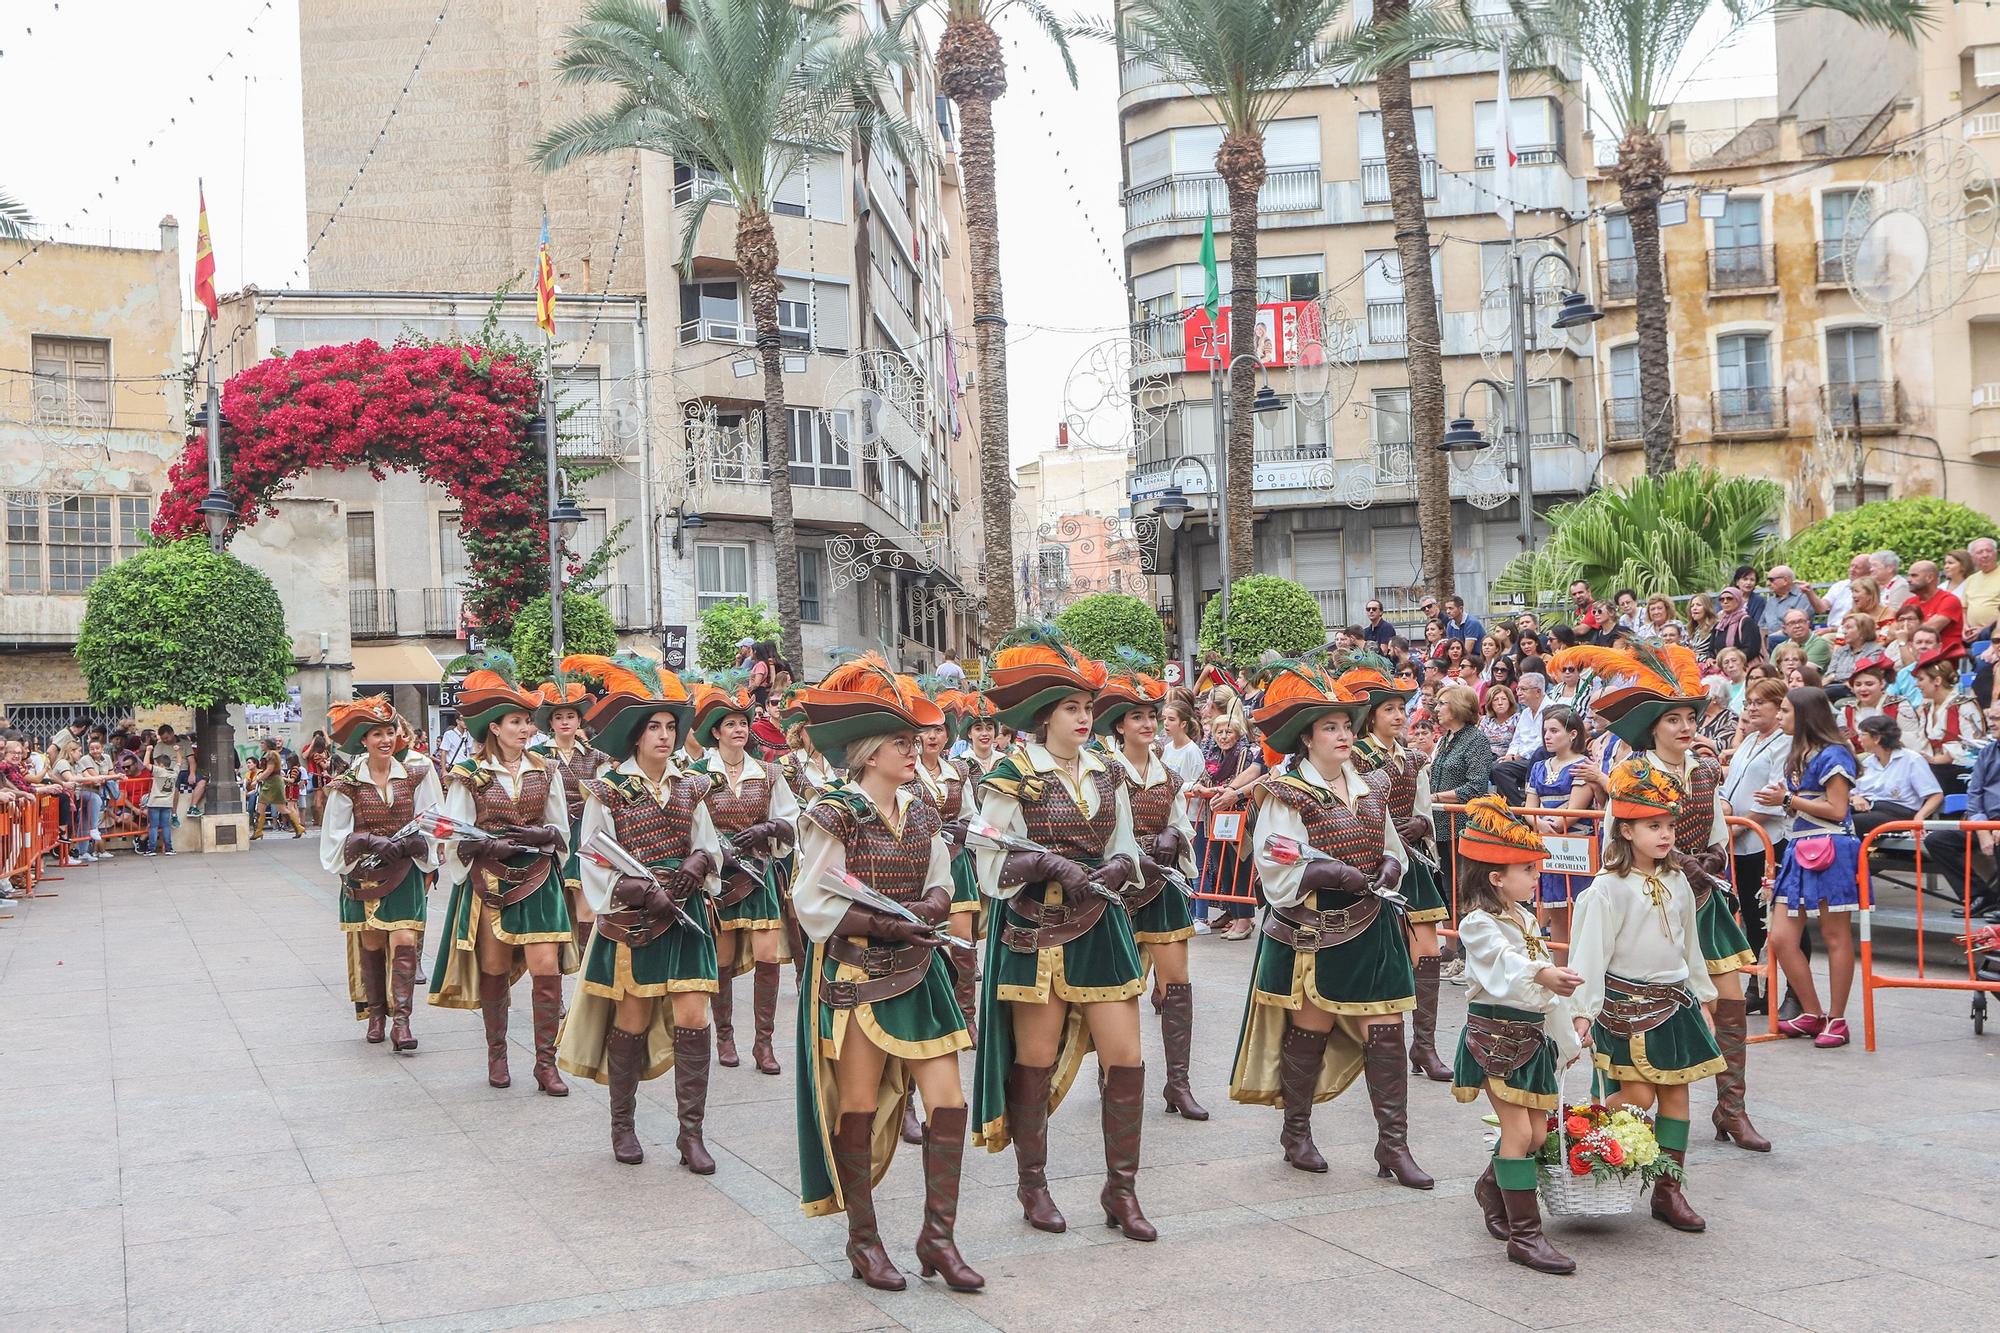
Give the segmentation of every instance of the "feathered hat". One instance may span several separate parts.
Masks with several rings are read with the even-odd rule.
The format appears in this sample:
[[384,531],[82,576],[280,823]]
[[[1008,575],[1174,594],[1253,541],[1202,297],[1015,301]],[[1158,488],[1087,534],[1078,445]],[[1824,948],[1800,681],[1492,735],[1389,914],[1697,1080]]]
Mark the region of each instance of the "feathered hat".
[[518,712],[533,715],[540,702],[539,696],[519,685],[516,664],[511,654],[499,649],[487,649],[480,653],[464,655],[452,660],[443,669],[447,677],[464,673],[459,689],[458,712],[473,740],[484,743],[491,725],[509,713]]
[[997,712],[993,703],[982,691],[966,689],[960,691],[956,702],[958,714],[957,734],[962,737],[969,734],[970,729],[977,724],[983,722],[999,727]]
[[746,671],[733,670],[717,673],[704,682],[694,685],[692,693],[692,736],[702,747],[713,747],[715,729],[721,721],[730,716],[741,716],[748,720],[754,719],[755,704],[746,687],[748,676]]
[[806,721],[806,716],[801,703],[803,692],[809,687],[796,683],[787,687],[781,698],[780,713],[780,724],[787,728],[794,724]]
[[996,719],[1003,727],[1022,729],[1032,727],[1038,715],[1066,696],[1080,692],[1095,695],[1105,684],[1106,672],[1102,664],[1083,657],[1070,646],[1062,632],[1051,623],[1020,626],[1003,639],[993,655],[992,681],[986,692],[995,709]]
[[1266,760],[1274,766],[1320,718],[1336,713],[1345,713],[1357,723],[1371,705],[1367,695],[1345,690],[1323,671],[1304,662],[1288,660],[1272,663],[1273,675],[1264,692],[1263,701],[1253,718],[1263,733]]
[[620,761],[630,758],[649,718],[664,712],[673,718],[678,734],[686,734],[692,709],[687,689],[679,677],[655,661],[631,652],[620,652],[611,656],[582,654],[566,656],[559,665],[564,674],[580,678],[599,696],[585,719],[596,747]]
[[1676,813],[1684,795],[1680,782],[1670,773],[1653,765],[1645,755],[1638,755],[1621,763],[1613,769],[1609,779],[1610,793],[1608,811],[1614,818],[1643,820]]
[[361,752],[367,733],[379,727],[396,727],[402,720],[384,693],[333,704],[329,710],[329,735],[340,751],[349,755]]
[[1488,864],[1535,863],[1547,857],[1548,852],[1541,836],[1527,820],[1509,811],[1502,797],[1488,795],[1472,799],[1465,807],[1466,823],[1456,846],[1463,857]]
[[540,702],[533,713],[538,728],[544,732],[550,732],[554,713],[566,708],[575,709],[581,718],[594,701],[583,682],[571,679],[558,666],[552,680],[541,684],[535,692]]
[[[1417,693],[1418,685],[1414,680],[1394,678],[1394,665],[1385,657],[1373,652],[1359,651],[1342,654],[1330,659],[1328,673],[1339,687],[1351,694],[1360,694],[1368,699],[1368,715],[1380,704],[1392,700],[1406,702]],[[1357,719],[1357,727],[1367,726],[1367,713]]]
[[1166,686],[1155,676],[1159,666],[1154,660],[1122,644],[1117,651],[1117,661],[1106,661],[1107,677],[1106,684],[1093,702],[1093,729],[1098,736],[1112,737],[1117,722],[1135,707],[1147,705],[1156,707],[1165,700]]
[[1609,730],[1637,750],[1651,750],[1653,729],[1665,712],[1684,707],[1693,709],[1698,720],[1709,706],[1694,652],[1682,645],[1633,643],[1618,649],[1581,645],[1560,650],[1548,659],[1549,668],[1558,672],[1572,663],[1599,675],[1611,685],[1590,704],[1593,711],[1605,721]]
[[819,685],[801,689],[798,699],[812,744],[838,766],[845,767],[846,748],[852,743],[878,736],[917,731],[944,723],[942,711],[909,680],[892,671],[877,653],[838,665]]

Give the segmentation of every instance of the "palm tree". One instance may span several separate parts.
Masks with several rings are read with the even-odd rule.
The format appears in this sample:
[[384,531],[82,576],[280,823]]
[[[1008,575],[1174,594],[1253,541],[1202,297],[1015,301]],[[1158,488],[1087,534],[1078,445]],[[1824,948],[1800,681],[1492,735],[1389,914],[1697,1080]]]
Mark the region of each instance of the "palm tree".
[[700,166],[699,187],[682,221],[682,268],[690,266],[700,225],[712,204],[733,205],[737,213],[735,255],[747,286],[763,374],[763,436],[771,496],[777,596],[784,655],[801,662],[800,587],[778,311],[778,252],[771,207],[780,185],[820,154],[842,155],[859,139],[885,144],[914,160],[927,149],[890,86],[889,67],[911,54],[899,32],[866,32],[850,0],[680,0],[670,10],[648,0],[595,0],[583,21],[569,30],[557,66],[564,83],[603,86],[614,94],[610,107],[554,128],[534,150],[543,168],[552,172],[584,157],[642,149]]
[[903,19],[922,7],[935,9],[945,19],[936,54],[938,86],[960,111],[960,164],[971,268],[976,363],[979,386],[979,439],[986,591],[980,635],[989,648],[1015,626],[1012,514],[1013,481],[1008,428],[1009,407],[1004,312],[1000,272],[993,103],[1007,90],[1006,65],[994,24],[1005,10],[1018,3],[1056,44],[1073,87],[1077,78],[1063,26],[1039,0],[918,0],[904,12]]
[[1394,22],[1379,18],[1371,37],[1373,66],[1453,51],[1509,49],[1531,59],[1543,59],[1558,50],[1578,51],[1593,80],[1607,91],[1605,115],[1619,138],[1617,158],[1608,170],[1630,222],[1633,247],[1642,422],[1647,474],[1661,478],[1677,467],[1666,297],[1657,211],[1670,165],[1659,132],[1675,91],[1686,76],[1690,42],[1702,21],[1718,10],[1728,21],[1723,43],[1751,23],[1766,16],[1812,10],[1841,14],[1861,25],[1911,43],[1935,21],[1923,0],[1533,0],[1513,0],[1512,19],[1499,22],[1473,15],[1461,0],[1458,6],[1409,6]]
[[34,224],[34,220],[26,206],[4,192],[0,192],[0,239],[26,239],[28,231]]
[[[1073,32],[1118,45],[1149,60],[1169,78],[1208,102],[1210,113],[1224,131],[1214,162],[1226,190],[1229,219],[1231,279],[1230,347],[1233,354],[1255,348],[1259,194],[1266,177],[1264,131],[1299,88],[1328,69],[1352,64],[1357,53],[1344,35],[1332,35],[1346,16],[1347,0],[1127,0],[1114,23],[1082,23]],[[1254,422],[1247,408],[1254,394],[1257,368],[1254,355],[1231,361],[1228,400],[1236,405],[1226,446],[1228,481],[1224,497],[1229,529],[1229,564],[1239,577],[1254,571]]]

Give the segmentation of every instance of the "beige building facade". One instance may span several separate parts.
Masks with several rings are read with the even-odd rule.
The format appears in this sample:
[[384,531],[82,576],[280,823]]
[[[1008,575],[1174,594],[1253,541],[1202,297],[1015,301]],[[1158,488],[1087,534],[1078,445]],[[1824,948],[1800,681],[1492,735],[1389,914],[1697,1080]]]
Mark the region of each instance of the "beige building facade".
[[[1017,563],[1017,615],[1024,619],[1051,619],[1073,601],[1094,593],[1117,592],[1152,600],[1151,581],[1144,575],[1127,489],[1129,455],[1122,450],[1074,445],[1065,429],[1056,444],[1015,469],[1014,546]],[[1170,601],[1161,609],[1171,613]]]

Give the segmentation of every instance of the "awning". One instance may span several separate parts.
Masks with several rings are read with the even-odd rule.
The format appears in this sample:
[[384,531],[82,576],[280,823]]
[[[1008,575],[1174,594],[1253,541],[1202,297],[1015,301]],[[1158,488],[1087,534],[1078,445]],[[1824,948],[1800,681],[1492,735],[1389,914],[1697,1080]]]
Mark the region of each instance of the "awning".
[[442,665],[430,651],[416,643],[393,642],[384,644],[357,644],[353,646],[353,680],[356,685],[411,684],[437,685],[443,676]]

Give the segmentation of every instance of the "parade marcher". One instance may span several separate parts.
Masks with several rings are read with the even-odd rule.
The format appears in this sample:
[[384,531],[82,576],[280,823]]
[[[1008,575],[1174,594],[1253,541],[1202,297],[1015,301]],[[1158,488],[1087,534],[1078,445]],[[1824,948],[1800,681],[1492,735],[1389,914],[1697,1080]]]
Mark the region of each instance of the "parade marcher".
[[[912,793],[938,809],[949,841],[958,849],[952,858],[953,892],[949,932],[970,944],[978,938],[982,904],[974,858],[964,846],[964,827],[974,812],[971,774],[960,762],[947,756],[947,750],[963,718],[958,690],[943,689],[932,698],[939,707],[942,723],[922,728]],[[971,966],[959,970],[956,996],[976,1042],[976,976]]]
[[[786,697],[781,715],[788,748],[778,764],[779,771],[802,809],[816,796],[839,780],[839,776],[811,741],[805,715],[798,702],[802,691],[795,687]],[[794,951],[802,959],[803,949]]]
[[1106,1182],[1099,1197],[1107,1223],[1135,1240],[1156,1240],[1157,1231],[1143,1215],[1135,1190],[1142,1136],[1144,1079],[1136,998],[1144,987],[1144,968],[1120,892],[1139,884],[1140,849],[1134,841],[1127,788],[1101,749],[1092,745],[1092,699],[1106,681],[1104,666],[1079,656],[1052,625],[1017,628],[995,652],[988,693],[1002,728],[1029,730],[1034,738],[1010,750],[981,783],[980,822],[1010,837],[1024,837],[1042,850],[980,850],[977,855],[981,891],[995,901],[989,923],[975,1089],[975,1140],[994,1153],[1015,1145],[1018,1197],[1030,1226],[1054,1233],[1067,1229],[1047,1186],[1048,1122],[1093,1046],[1099,1055]]
[[644,1161],[634,1122],[637,1084],[673,1069],[677,1102],[679,1162],[695,1174],[713,1174],[716,1165],[703,1139],[711,1057],[707,997],[716,990],[715,919],[709,902],[721,861],[721,843],[707,806],[711,781],[676,764],[677,744],[692,712],[687,690],[674,674],[635,654],[606,658],[580,654],[563,659],[563,670],[594,679],[604,692],[587,719],[598,745],[614,763],[586,781],[581,835],[586,842],[606,834],[653,873],[628,876],[587,856],[582,863],[584,892],[598,921],[560,1044],[562,1068],[608,1085],[614,1158],[629,1165]]
[[1370,704],[1360,723],[1361,735],[1353,747],[1354,766],[1379,787],[1388,805],[1389,816],[1410,855],[1399,889],[1407,900],[1416,991],[1412,1014],[1409,1055],[1412,1070],[1438,1082],[1449,1082],[1453,1074],[1438,1056],[1435,1041],[1441,966],[1438,925],[1450,916],[1439,879],[1426,849],[1434,837],[1433,809],[1426,764],[1404,746],[1407,702],[1418,689],[1414,681],[1391,681],[1387,660],[1367,654],[1346,658],[1343,672],[1334,679],[1345,692],[1365,694]]
[[1533,905],[1538,896],[1539,864],[1548,855],[1541,836],[1528,821],[1509,812],[1502,798],[1490,796],[1468,802],[1467,821],[1457,844],[1461,901],[1460,939],[1467,960],[1468,1014],[1454,1062],[1453,1097],[1471,1103],[1484,1093],[1499,1123],[1499,1141],[1474,1190],[1490,1234],[1507,1242],[1509,1260],[1544,1273],[1573,1273],[1575,1262],[1553,1248],[1542,1233],[1538,1204],[1539,1152],[1546,1135],[1546,1114],[1561,1109],[1558,1064],[1574,1060],[1581,1050],[1568,997],[1582,984],[1579,973],[1556,962],[1543,940]]
[[780,1074],[773,1038],[782,964],[792,960],[785,941],[785,904],[788,898],[789,863],[800,806],[777,767],[758,761],[748,751],[755,706],[748,692],[699,683],[693,691],[693,736],[706,752],[690,769],[709,778],[708,810],[724,843],[720,892],[715,901],[720,932],[717,938],[718,989],[714,1003],[716,1059],[725,1068],[739,1065],[733,1030],[733,985],[735,976],[754,970],[752,1063],[761,1074]]
[[427,909],[427,875],[438,867],[437,851],[423,832],[404,832],[419,814],[441,807],[443,799],[435,770],[420,754],[398,759],[401,720],[385,696],[377,695],[332,706],[329,725],[334,746],[353,758],[345,772],[329,783],[321,826],[321,863],[341,880],[340,921],[348,940],[349,988],[370,1043],[383,1043],[386,1034],[394,1052],[414,1050],[418,1044],[410,1029],[411,1003]]
[[969,766],[975,782],[989,773],[1005,754],[999,745],[1000,729],[992,702],[983,693],[968,690],[960,692],[959,707],[963,719],[962,728],[968,747],[962,757]]
[[[1607,1100],[1647,1110],[1657,1100],[1655,1135],[1661,1150],[1685,1169],[1688,1138],[1689,1084],[1722,1072],[1726,1064],[1698,1009],[1717,997],[1703,950],[1695,898],[1674,847],[1676,815],[1685,796],[1678,782],[1643,755],[1622,762],[1610,776],[1609,829],[1602,869],[1574,910],[1569,963],[1583,980],[1574,997],[1576,1033],[1594,1047],[1594,1065],[1617,1089]],[[1686,1200],[1682,1182],[1664,1176],[1653,1184],[1651,1215],[1681,1231],[1703,1231],[1706,1224]]]
[[591,745],[583,732],[583,712],[592,702],[581,683],[567,679],[558,669],[555,680],[542,684],[537,692],[540,700],[533,716],[538,729],[551,738],[530,748],[551,762],[561,774],[569,817],[570,846],[562,868],[562,887],[572,920],[572,936],[579,953],[587,948],[593,916],[581,890],[578,841],[584,798],[582,784],[610,762],[609,757]]
[[[948,963],[940,931],[951,911],[950,851],[937,810],[912,793],[918,732],[942,720],[935,704],[904,685],[876,656],[841,665],[801,696],[815,745],[839,758],[846,778],[815,797],[799,823],[799,873],[792,892],[801,927],[811,942],[810,978],[799,1025],[797,1118],[803,1210],[813,1216],[846,1211],[850,1272],[874,1288],[900,1291],[907,1284],[883,1249],[872,1195],[895,1153],[897,1112],[915,1083],[929,1116],[923,1136],[924,1222],[915,1246],[922,1276],[940,1275],[952,1290],[977,1291],[985,1282],[959,1255],[954,1236],[968,1118],[956,1054],[972,1044],[953,994],[952,966],[971,966],[962,950]],[[845,874],[915,914],[916,920],[862,905],[830,889],[828,880]]]
[[555,1045],[562,1009],[562,974],[578,965],[572,927],[557,871],[568,849],[568,810],[560,772],[544,757],[528,752],[539,696],[517,686],[512,656],[491,650],[447,664],[447,673],[467,672],[460,686],[459,711],[475,741],[474,751],[446,772],[443,814],[486,833],[484,838],[450,838],[444,860],[453,881],[445,934],[433,968],[429,1004],[453,1008],[480,1008],[485,1024],[489,1085],[510,1087],[507,1050],[509,991],[524,970],[531,975],[536,1085],[550,1096],[568,1095],[556,1066]]
[[1283,1107],[1281,1142],[1286,1162],[1303,1171],[1325,1172],[1329,1167],[1311,1138],[1313,1104],[1334,1098],[1364,1073],[1378,1130],[1374,1155],[1380,1174],[1410,1188],[1431,1189],[1435,1183],[1413,1160],[1407,1142],[1408,1057],[1401,1016],[1415,1009],[1415,978],[1400,909],[1381,896],[1395,890],[1408,856],[1382,793],[1352,763],[1355,719],[1369,711],[1369,696],[1345,691],[1315,667],[1289,661],[1279,665],[1256,718],[1271,765],[1290,755],[1288,771],[1267,781],[1255,836],[1256,862],[1267,902],[1229,1091],[1236,1101]]
[[[1126,906],[1144,966],[1154,976],[1154,1007],[1160,1015],[1166,1072],[1162,1093],[1167,1110],[1188,1120],[1206,1121],[1210,1115],[1193,1096],[1189,1079],[1195,1005],[1188,964],[1188,942],[1194,935],[1192,903],[1187,886],[1197,874],[1193,853],[1193,831],[1180,781],[1153,750],[1165,686],[1149,676],[1135,672],[1112,676],[1094,704],[1094,726],[1123,771],[1132,814],[1134,838],[1140,850],[1141,886],[1126,894]],[[1181,884],[1173,883],[1164,872],[1171,870],[1181,875]]]

